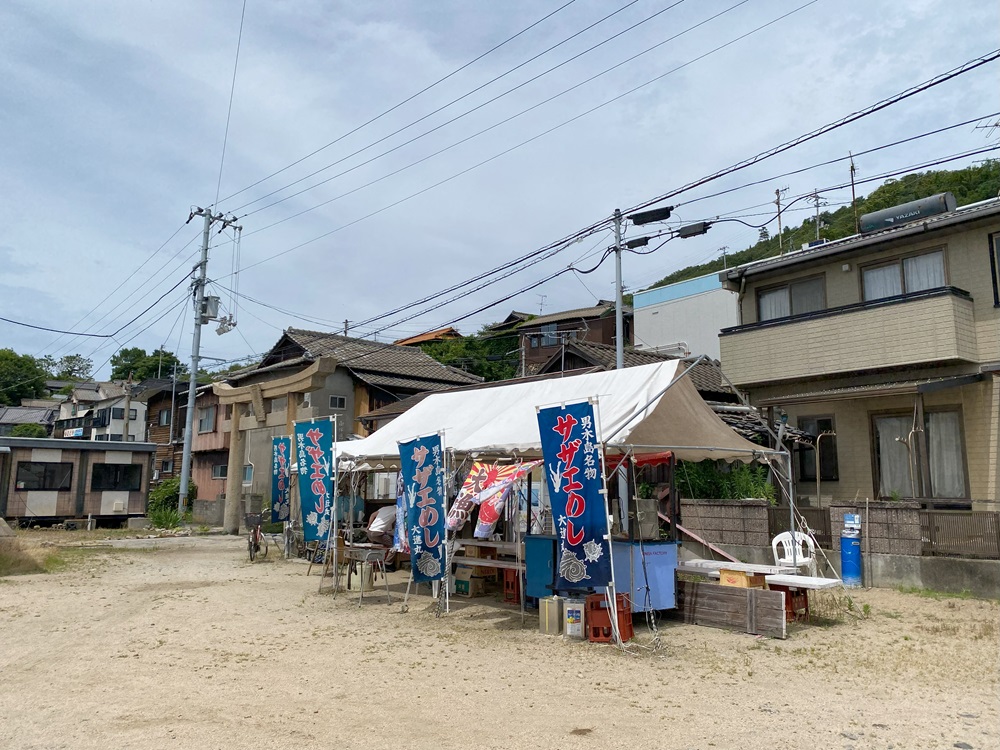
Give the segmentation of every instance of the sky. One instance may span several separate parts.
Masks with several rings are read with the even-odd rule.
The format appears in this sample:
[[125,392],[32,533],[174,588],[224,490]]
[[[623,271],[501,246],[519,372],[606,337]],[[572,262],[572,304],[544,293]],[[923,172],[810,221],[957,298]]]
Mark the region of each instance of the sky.
[[[588,274],[569,272],[535,286],[561,269],[591,270],[614,240],[606,227],[518,272],[486,273],[608,218],[874,104],[997,49],[1000,4],[978,0],[909,0],[905,3],[846,0],[534,0],[402,0],[368,3],[327,0],[146,0],[7,0],[0,13],[0,317],[87,336],[50,333],[0,321],[0,347],[35,356],[83,354],[103,378],[119,346],[160,347],[189,358],[193,324],[188,283],[200,249],[203,222],[190,211],[207,206],[235,217],[242,236],[213,226],[208,266],[209,290],[238,321],[234,331],[216,336],[214,322],[202,329],[206,367],[268,351],[287,327],[341,331],[386,342],[449,324],[468,334],[512,311],[553,312],[615,298],[613,257]],[[1000,62],[992,62],[849,125],[668,201],[678,207],[667,224],[625,227],[626,238],[729,215],[757,225],[775,217],[775,190],[787,188],[786,202],[817,189],[832,208],[851,200],[847,161],[779,178],[782,174],[948,126],[1000,113]],[[643,289],[674,270],[752,246],[759,231],[736,222],[719,222],[701,237],[672,240],[648,255],[624,254],[623,281],[628,291]],[[970,124],[855,158],[858,181],[998,144],[997,132]],[[809,202],[800,200],[782,219],[796,225],[809,214]],[[962,156],[937,168],[960,168],[990,155]],[[693,203],[696,198],[757,181],[762,183]],[[454,286],[456,291],[420,305],[412,304]],[[878,178],[857,188],[863,196],[883,182]]]

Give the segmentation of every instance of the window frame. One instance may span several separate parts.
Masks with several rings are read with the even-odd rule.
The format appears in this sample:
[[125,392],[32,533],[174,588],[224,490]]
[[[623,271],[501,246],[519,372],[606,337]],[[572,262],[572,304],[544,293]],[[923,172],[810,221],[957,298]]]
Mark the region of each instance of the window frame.
[[[18,461],[15,470],[15,491],[71,491],[73,486],[74,463],[70,462]],[[41,479],[43,486],[31,487],[21,485],[25,481],[21,477],[22,468],[31,465],[43,466]],[[61,481],[57,486],[49,486],[55,478],[63,479],[58,474],[65,470],[65,487]],[[67,471],[62,467],[69,467]],[[59,469],[49,467],[60,467]]]
[[[819,430],[819,420],[828,420],[830,424],[830,431],[835,433],[821,443],[820,465],[820,482],[839,482],[839,454],[837,450],[836,423],[835,415],[831,413],[815,414],[800,415],[796,417],[796,423],[799,429],[809,432],[811,431],[802,425],[804,420],[816,422],[816,429]],[[816,483],[815,468],[815,448],[803,448],[799,449],[799,479],[804,482]],[[833,467],[832,474],[824,474],[823,458],[832,447],[833,452]],[[812,476],[805,475],[807,468]],[[807,462],[806,455],[809,457]]]
[[[253,477],[254,469],[253,464],[244,464],[242,470],[241,478],[241,482],[243,486],[248,486],[252,485],[253,481]],[[249,478],[247,477],[248,471],[249,469]]]
[[[798,278],[780,283],[759,287],[754,290],[757,322],[762,323],[794,317],[800,315],[823,311],[828,309],[826,273],[822,272]],[[797,284],[818,281],[822,281],[822,303],[819,309],[798,314],[792,307],[791,287]],[[764,319],[761,314],[760,298],[763,293],[773,292],[780,289],[786,290],[788,296],[790,315],[781,317]]]
[[[865,295],[864,275],[866,271],[894,265],[898,267],[901,295],[930,291],[929,289],[912,292],[906,288],[906,283],[904,267],[904,260],[937,253],[941,254],[944,279],[944,287],[950,286],[950,278],[948,260],[947,245],[940,245],[934,247],[905,253],[889,259],[881,259],[858,265],[859,301],[864,302],[873,302],[892,298],[892,296],[867,299]],[[932,287],[932,289],[941,287]]]
[[[335,411],[346,411],[347,407],[347,397],[339,394],[330,394],[328,399],[329,409]],[[343,405],[338,406],[333,402],[337,398]]]
[[540,348],[556,346],[559,344],[559,331],[557,323],[549,323],[540,325],[539,332],[540,339],[539,346]]
[[161,474],[173,474],[173,459],[162,459],[160,463],[160,470]]
[[[964,411],[961,404],[943,404],[924,408],[924,434],[928,436],[929,416],[935,413],[954,413],[958,414],[959,434],[959,449],[961,454],[965,496],[957,498],[934,498],[934,477],[929,475],[930,489],[928,497],[918,498],[931,502],[944,502],[960,500],[967,500],[971,498],[971,490],[969,470],[969,458],[966,445],[966,433],[964,419]],[[893,409],[868,412],[870,439],[870,448],[869,452],[871,463],[873,486],[873,494],[879,499],[886,497],[879,494],[881,483],[878,448],[878,434],[875,419],[885,417],[906,417],[912,420],[913,409]]]
[[172,421],[170,408],[164,408],[159,411],[158,416],[158,420],[157,422],[158,426],[170,426]]
[[[141,490],[142,482],[142,467],[137,464],[122,464],[96,463],[92,465],[90,490],[94,492],[101,491],[124,491],[133,492]],[[109,472],[114,480],[101,483],[109,486],[98,486],[98,469]],[[134,481],[124,482],[126,473],[134,476]],[[126,483],[128,486],[118,486]]]
[[[216,405],[213,404],[199,408],[198,419],[198,433],[201,434],[215,432],[217,425],[217,412]],[[203,423],[210,414],[211,425],[210,429],[203,429],[202,427]]]
[[213,480],[226,479],[228,478],[228,464],[214,464],[212,466],[211,475]]

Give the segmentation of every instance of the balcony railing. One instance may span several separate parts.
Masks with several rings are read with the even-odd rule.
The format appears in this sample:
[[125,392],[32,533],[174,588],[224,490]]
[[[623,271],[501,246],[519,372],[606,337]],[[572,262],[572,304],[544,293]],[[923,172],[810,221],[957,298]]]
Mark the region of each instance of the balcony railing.
[[940,288],[837,307],[810,313],[723,329],[720,338],[723,368],[737,385],[806,378],[887,367],[958,360],[977,361],[977,349],[972,300],[968,292],[954,287]]

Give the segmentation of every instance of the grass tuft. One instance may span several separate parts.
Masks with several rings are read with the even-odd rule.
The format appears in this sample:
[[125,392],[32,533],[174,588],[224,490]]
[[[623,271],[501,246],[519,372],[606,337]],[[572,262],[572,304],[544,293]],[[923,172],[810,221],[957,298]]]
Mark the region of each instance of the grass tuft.
[[45,566],[15,538],[5,538],[0,539],[0,577],[16,575],[23,575],[44,572]]

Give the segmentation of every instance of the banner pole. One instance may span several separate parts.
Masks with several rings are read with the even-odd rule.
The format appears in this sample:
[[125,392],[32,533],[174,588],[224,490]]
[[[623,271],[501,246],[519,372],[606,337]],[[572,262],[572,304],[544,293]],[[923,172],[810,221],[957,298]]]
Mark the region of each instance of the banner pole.
[[[608,499],[606,466],[604,455],[608,445],[604,441],[600,453],[601,471],[604,487],[602,491],[604,499],[604,512],[606,530],[605,539],[607,540],[610,566],[610,584],[606,590],[606,598],[608,605],[613,637],[616,646],[622,647],[618,617],[617,602],[617,590],[614,565],[613,541],[611,531],[611,511]],[[589,400],[593,407],[597,424],[598,434],[603,435],[599,399],[595,397]],[[622,498],[618,498],[620,507]]]

